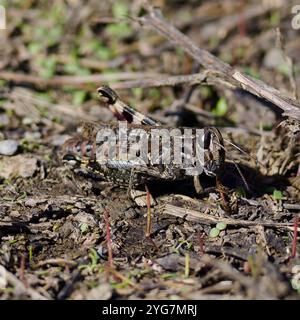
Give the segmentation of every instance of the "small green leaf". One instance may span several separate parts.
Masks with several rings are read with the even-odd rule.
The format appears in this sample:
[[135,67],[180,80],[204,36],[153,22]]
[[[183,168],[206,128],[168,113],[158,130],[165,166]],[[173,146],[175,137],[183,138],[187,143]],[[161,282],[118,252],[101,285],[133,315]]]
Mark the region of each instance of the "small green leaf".
[[224,98],[220,98],[217,103],[216,106],[212,111],[213,114],[217,116],[224,116],[227,112],[228,108],[226,100]]
[[168,280],[169,279],[174,279],[178,277],[178,274],[176,273],[166,273],[161,275],[160,274],[160,278]]
[[30,262],[32,262],[33,258],[33,246],[31,245],[29,245],[27,249],[28,249],[29,261]]
[[61,25],[57,25],[49,29],[46,29],[45,35],[49,46],[51,46],[59,42],[61,38],[63,35],[63,29]]
[[95,53],[99,59],[104,60],[109,60],[112,56],[112,50],[108,48],[103,46],[99,46],[96,50]]
[[41,52],[43,47],[41,43],[36,42],[32,42],[28,44],[28,51],[33,55],[34,55],[40,52],[40,50]]
[[220,39],[215,35],[214,35],[210,37],[209,40],[209,46],[214,48],[215,46],[215,48],[219,45]]
[[276,188],[273,192],[273,196],[275,200],[281,200],[283,197],[283,195],[281,191],[280,190],[276,190]]
[[39,66],[41,68],[39,72],[40,76],[44,78],[50,78],[54,76],[56,72],[56,70],[57,60],[53,57],[49,57],[51,58],[43,59],[38,59],[36,62]]
[[246,194],[247,196],[245,189],[243,187],[240,187],[236,188],[235,192],[237,196],[242,197],[246,197]]
[[126,38],[131,36],[133,32],[133,29],[126,23],[119,23],[117,24],[112,24],[107,26],[106,28],[107,32],[111,37],[116,38],[116,40]]
[[49,94],[49,90],[47,93],[43,92],[39,93],[37,93],[37,98],[50,103],[54,101],[53,100]]
[[280,12],[278,11],[273,11],[271,14],[270,18],[270,22],[271,26],[278,26],[280,22]]
[[53,225],[52,230],[53,232],[57,232],[60,226],[57,222],[56,224]]
[[213,96],[213,92],[211,88],[207,86],[204,86],[200,87],[200,93],[202,98],[203,96],[203,99],[208,99],[212,97]]
[[219,58],[223,61],[230,64],[233,62],[233,56],[231,52],[229,52],[223,51],[222,53],[221,51]]
[[78,64],[77,64],[75,60],[74,62],[67,64],[64,67],[64,71],[69,74],[73,75],[82,76],[90,75],[91,74],[90,70],[83,68]]
[[289,76],[291,72],[290,67],[287,63],[284,63],[277,66],[277,71],[283,75],[287,77]]
[[262,125],[262,129],[265,131],[271,131],[273,128],[273,124],[269,123],[263,123]]
[[80,230],[82,234],[88,233],[87,232],[89,228],[89,227],[86,223],[82,223],[80,226]]
[[155,88],[151,88],[148,93],[149,97],[151,97],[153,99],[160,99],[161,95],[161,91],[160,90]]
[[245,48],[243,47],[239,47],[237,48],[236,48],[235,52],[234,52],[237,58],[243,58],[245,54]]
[[227,224],[223,222],[219,222],[218,224],[217,222],[216,228],[221,231],[221,230],[225,230],[227,226]]
[[114,3],[112,8],[113,16],[116,18],[124,18],[128,13],[128,7],[125,3],[121,1],[118,1]]
[[253,68],[249,67],[245,67],[244,70],[244,71],[246,74],[251,76],[257,79],[260,79],[260,75],[258,71]]
[[91,261],[91,265],[92,267],[96,265],[99,259],[99,256],[97,252],[94,248],[91,248],[89,253],[89,257]]
[[220,230],[216,228],[213,228],[210,230],[209,237],[213,238],[218,237],[218,236],[220,232]]
[[143,94],[143,89],[141,88],[132,88],[131,90],[133,94],[135,97],[135,98],[140,99],[141,99],[141,98]]
[[73,104],[77,106],[78,106],[82,105],[86,98],[87,94],[87,92],[85,91],[77,91],[74,93],[73,100]]

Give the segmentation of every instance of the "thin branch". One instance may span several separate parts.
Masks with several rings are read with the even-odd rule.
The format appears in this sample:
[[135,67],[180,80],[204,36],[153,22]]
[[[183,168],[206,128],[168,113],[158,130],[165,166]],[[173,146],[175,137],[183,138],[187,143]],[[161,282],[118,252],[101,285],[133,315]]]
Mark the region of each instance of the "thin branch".
[[[163,210],[163,213],[178,217],[183,218],[189,221],[193,221],[201,223],[211,224],[215,224],[221,221],[229,225],[241,226],[246,227],[257,226],[261,226],[280,229],[290,230],[294,230],[292,223],[277,223],[270,221],[253,221],[233,219],[234,218],[217,217],[198,211],[193,210],[171,205],[170,204],[166,204]],[[300,231],[300,229],[298,226],[297,230]]]
[[152,29],[171,41],[176,46],[180,47],[202,65],[206,69],[214,70],[220,78],[223,78],[227,82],[236,87],[241,88],[259,97],[266,99],[283,110],[285,115],[300,120],[300,103],[293,99],[283,95],[276,89],[266,84],[262,81],[255,79],[250,76],[244,74],[219,59],[204,49],[200,48],[189,38],[164,19],[159,9],[154,8],[147,4],[146,7],[148,14],[135,20],[145,27]]
[[119,82],[117,83],[111,84],[112,89],[126,89],[139,87],[140,88],[158,87],[165,86],[174,86],[179,84],[188,83],[192,85],[194,84],[198,84],[204,82],[209,75],[210,74],[209,70],[203,71],[205,72],[195,74],[187,75],[183,75],[173,76],[157,79],[157,78],[137,80]]
[[104,216],[106,231],[106,240],[108,255],[108,264],[110,268],[113,268],[114,265],[113,261],[112,244],[110,227],[109,214],[108,210],[105,207],[104,210]]
[[29,75],[20,73],[6,72],[2,71],[4,72],[0,72],[0,79],[7,81],[11,81],[15,83],[28,83],[36,86],[40,88],[48,87],[71,86],[82,88],[86,87],[87,85],[96,84],[113,81],[120,80],[132,80],[150,78],[160,77],[163,75],[152,72],[142,73],[144,72],[125,72],[121,73],[101,74],[96,74],[85,76],[56,76],[49,79],[34,75]]

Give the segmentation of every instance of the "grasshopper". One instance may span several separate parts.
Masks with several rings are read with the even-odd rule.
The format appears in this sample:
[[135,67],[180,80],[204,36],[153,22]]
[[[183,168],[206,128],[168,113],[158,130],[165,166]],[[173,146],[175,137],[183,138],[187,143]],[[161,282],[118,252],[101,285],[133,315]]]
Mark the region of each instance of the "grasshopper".
[[[146,155],[148,162],[143,164],[125,158],[115,157],[102,161],[99,156],[99,148],[105,149],[104,142],[99,140],[99,133],[102,130],[109,130],[113,135],[118,133],[118,123],[93,123],[89,122],[82,125],[80,132],[73,137],[66,141],[62,147],[61,155],[63,162],[67,163],[74,168],[83,168],[93,176],[112,183],[119,186],[125,186],[136,187],[152,181],[178,181],[190,178],[182,167],[174,163],[174,156],[170,162],[165,164],[160,159],[154,163],[151,159],[150,154]],[[156,121],[140,113],[122,101],[114,90],[107,86],[101,86],[98,90],[99,98],[106,103],[109,108],[118,120],[127,124],[126,134],[130,135],[134,130],[143,130],[149,137],[151,129],[172,129],[161,125]],[[203,173],[209,176],[218,177],[224,168],[225,158],[225,150],[222,136],[219,130],[214,127],[204,127],[201,143],[203,154],[203,158],[201,162]],[[193,175],[195,190],[201,193],[200,172]],[[188,128],[192,131],[191,139],[192,141],[191,148],[197,148],[200,142],[195,139],[196,135],[195,128]],[[183,134],[186,128],[178,128],[179,132]],[[182,156],[186,156],[185,150],[181,150]],[[120,144],[116,147],[120,150]],[[125,149],[129,147],[130,141]]]

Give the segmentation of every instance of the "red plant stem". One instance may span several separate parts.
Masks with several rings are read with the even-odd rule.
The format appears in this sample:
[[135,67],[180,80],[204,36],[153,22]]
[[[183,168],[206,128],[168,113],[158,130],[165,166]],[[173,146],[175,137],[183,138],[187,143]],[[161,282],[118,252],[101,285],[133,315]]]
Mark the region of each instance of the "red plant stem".
[[151,217],[151,204],[150,193],[148,188],[146,184],[145,186],[146,192],[146,196],[147,212],[147,222],[146,233],[146,237],[150,237],[151,233],[151,222],[152,224]]
[[237,24],[238,31],[240,36],[246,36],[246,27],[247,21],[245,17],[245,11],[246,1],[242,0],[240,1],[240,5],[243,6],[240,8],[240,12]]
[[295,258],[297,249],[297,235],[298,231],[299,217],[297,213],[294,217],[294,220],[293,227],[294,225],[293,234],[292,249],[291,258]]
[[26,260],[25,255],[23,255],[21,256],[20,267],[19,271],[20,279],[23,283],[26,288],[28,288],[28,284],[25,277],[25,264]]
[[238,22],[238,30],[240,35],[242,36],[246,36],[246,24],[245,17],[243,12],[241,12],[240,15]]
[[229,201],[228,194],[224,192],[224,188],[222,183],[219,177],[217,175],[216,180],[217,190],[219,191],[221,199],[222,204],[221,202],[223,208],[228,215],[231,215],[232,213],[232,212]]
[[104,215],[106,230],[106,239],[108,254],[108,259],[109,267],[113,268],[113,259],[112,248],[112,244],[110,230],[109,212],[104,207]]

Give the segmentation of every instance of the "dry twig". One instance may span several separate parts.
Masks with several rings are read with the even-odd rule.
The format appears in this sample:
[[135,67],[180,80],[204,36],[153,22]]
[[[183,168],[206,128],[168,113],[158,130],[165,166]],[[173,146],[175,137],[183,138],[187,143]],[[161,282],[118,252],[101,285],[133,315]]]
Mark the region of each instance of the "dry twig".
[[228,64],[220,60],[215,56],[203,49],[198,47],[193,41],[165,20],[159,9],[146,5],[146,7],[148,14],[135,20],[146,27],[154,30],[169,40],[175,45],[181,47],[185,52],[191,56],[205,68],[214,73],[213,80],[220,78],[220,79],[234,87],[241,88],[272,103],[284,111],[283,115],[285,115],[300,120],[300,103],[293,99],[282,94],[276,89],[266,84],[262,81],[255,79],[248,75],[242,73]]
[[[221,221],[229,225],[241,226],[246,227],[257,226],[261,226],[280,229],[293,230],[293,223],[277,223],[270,221],[254,221],[242,220],[234,219],[226,217],[216,217],[202,212],[171,205],[167,203],[163,209],[163,213],[167,214],[186,219],[186,220],[191,221],[208,224],[215,224]],[[297,230],[300,231],[300,229],[298,226]]]

